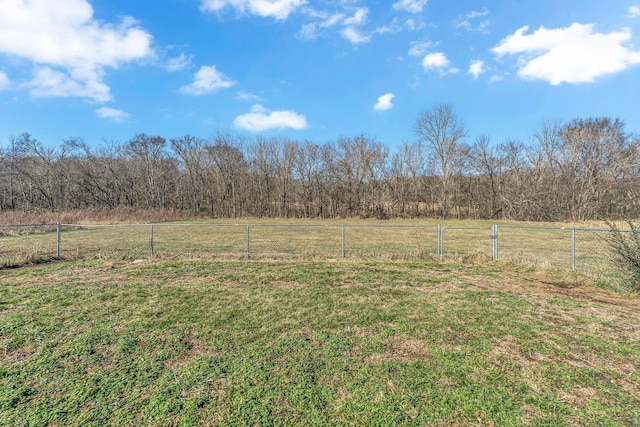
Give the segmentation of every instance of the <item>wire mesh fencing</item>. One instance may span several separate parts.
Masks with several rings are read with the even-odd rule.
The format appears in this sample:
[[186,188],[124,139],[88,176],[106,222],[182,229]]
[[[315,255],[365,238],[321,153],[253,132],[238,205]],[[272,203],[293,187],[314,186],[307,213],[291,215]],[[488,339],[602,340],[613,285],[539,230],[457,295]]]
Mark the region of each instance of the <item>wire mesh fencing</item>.
[[486,227],[441,227],[440,238],[440,256],[446,259],[457,260],[465,262],[470,261],[488,261],[490,258],[490,228]]
[[[437,257],[438,234],[436,225],[419,225],[403,226],[392,225],[248,224],[145,224],[123,225],[90,225],[60,224],[61,236],[59,242],[64,258],[114,259],[131,260],[154,256],[168,258],[272,259],[308,259],[371,258],[392,260],[433,258]],[[28,246],[29,242],[24,239],[23,244]]]
[[10,225],[0,225],[0,267],[6,268],[10,267],[23,265],[29,263],[36,263],[49,260],[60,256],[60,229],[58,224],[14,224]]
[[0,225],[0,267],[14,266],[62,257],[67,259],[80,258],[133,260],[154,256],[166,258],[275,259],[333,259],[348,258],[396,260],[416,260],[429,258],[468,262],[504,260],[527,266],[570,271],[623,280],[625,275],[617,270],[612,260],[614,255],[607,242],[610,230],[604,229],[494,225],[490,227],[445,227],[435,224],[401,225],[361,224],[203,224],[164,223],[160,224],[106,225],[48,224]]

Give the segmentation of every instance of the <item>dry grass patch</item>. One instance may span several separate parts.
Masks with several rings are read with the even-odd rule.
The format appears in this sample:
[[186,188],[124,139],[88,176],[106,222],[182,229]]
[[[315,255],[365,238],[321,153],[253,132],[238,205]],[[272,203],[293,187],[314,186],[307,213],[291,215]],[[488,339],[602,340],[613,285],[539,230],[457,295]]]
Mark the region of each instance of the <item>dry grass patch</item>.
[[416,360],[423,360],[428,359],[431,355],[426,342],[421,340],[407,338],[396,335],[383,340],[383,343],[387,351],[381,353],[377,353],[368,357],[367,360],[370,363],[381,363],[393,360],[407,363]]
[[198,340],[192,340],[188,342],[188,347],[177,359],[173,359],[165,361],[164,364],[165,368],[171,371],[176,371],[180,369],[183,365],[196,358],[202,355],[206,354],[210,354],[206,343],[202,341]]

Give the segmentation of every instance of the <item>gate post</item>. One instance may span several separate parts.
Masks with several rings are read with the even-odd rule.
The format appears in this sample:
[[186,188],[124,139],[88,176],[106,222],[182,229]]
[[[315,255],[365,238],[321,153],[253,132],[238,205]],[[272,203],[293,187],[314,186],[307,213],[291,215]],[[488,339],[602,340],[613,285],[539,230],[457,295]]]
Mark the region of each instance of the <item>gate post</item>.
[[60,258],[61,256],[61,224],[58,222],[56,225],[56,258]]
[[498,224],[493,224],[491,228],[490,235],[490,259],[492,260],[496,260],[498,259],[499,249],[498,228]]

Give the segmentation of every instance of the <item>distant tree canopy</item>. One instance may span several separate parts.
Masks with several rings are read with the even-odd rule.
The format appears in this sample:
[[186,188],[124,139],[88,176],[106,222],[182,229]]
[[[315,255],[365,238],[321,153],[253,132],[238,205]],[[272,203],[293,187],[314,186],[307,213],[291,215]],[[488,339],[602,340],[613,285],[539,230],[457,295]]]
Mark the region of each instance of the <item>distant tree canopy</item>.
[[487,135],[467,141],[468,130],[451,106],[439,104],[419,115],[414,124],[415,142],[404,142],[393,150],[365,134],[324,143],[258,136],[252,139],[229,133],[219,133],[208,140],[188,135],[167,141],[163,136],[140,134],[122,143],[109,142],[95,148],[79,139],[67,139],[56,148],[45,145],[27,133],[11,138],[0,151],[0,210],[37,210],[112,209],[120,207],[177,209],[212,217],[348,218],[399,218],[444,217],[486,219],[543,220],[584,220],[636,216],[640,215],[640,139],[625,132],[623,121],[605,117],[573,120],[567,123],[543,122],[528,141],[509,140],[493,144]]

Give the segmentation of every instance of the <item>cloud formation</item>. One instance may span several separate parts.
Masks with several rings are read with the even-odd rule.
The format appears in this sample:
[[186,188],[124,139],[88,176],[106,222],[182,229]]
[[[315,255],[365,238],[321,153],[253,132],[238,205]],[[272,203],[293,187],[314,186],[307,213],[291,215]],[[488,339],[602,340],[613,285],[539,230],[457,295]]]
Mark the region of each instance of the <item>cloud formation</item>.
[[192,56],[188,56],[183,53],[182,52],[179,56],[169,59],[165,65],[165,69],[170,72],[174,72],[182,70],[189,67],[192,62]]
[[408,52],[409,55],[418,57],[423,56],[433,47],[437,46],[437,44],[430,41],[425,41],[423,42],[413,42],[409,51]]
[[271,111],[259,104],[255,104],[251,109],[250,113],[237,116],[233,123],[236,128],[243,129],[256,132],[274,129],[291,129],[300,130],[308,127],[308,123],[306,117],[291,110],[277,111]]
[[315,18],[319,18],[319,21],[305,24],[300,29],[297,36],[304,40],[313,40],[317,38],[328,29],[333,27],[340,23],[345,19],[345,15],[342,13],[336,13],[330,14],[322,12],[312,11],[308,10],[306,13]]
[[[304,14],[314,19],[314,22],[303,24],[297,34],[298,38],[304,40],[314,40],[327,34],[328,30],[337,27],[342,38],[355,45],[367,43],[371,40],[371,36],[363,32],[362,27],[367,23],[368,19],[369,10],[366,6],[355,8],[348,6],[344,12],[335,12],[331,13],[320,11],[310,8],[303,8]],[[375,31],[381,33],[389,32],[382,28]]]
[[379,111],[385,111],[390,109],[394,107],[392,100],[395,96],[393,93],[386,93],[378,98],[377,102],[374,106],[374,110]]
[[124,63],[153,57],[155,53],[152,47],[153,37],[139,26],[133,18],[124,17],[119,24],[102,23],[93,18],[93,7],[86,0],[26,1],[3,1],[0,16],[0,53],[11,54],[35,64],[35,73],[31,81],[23,85],[31,90],[32,96],[79,97],[101,103],[113,100],[109,88],[104,81],[106,68],[117,68]]
[[362,44],[370,41],[370,36],[365,35],[360,31],[359,27],[366,23],[369,10],[366,6],[356,9],[353,16],[344,19],[342,23],[345,27],[340,33],[344,39],[348,40],[351,44]]
[[428,0],[399,0],[392,4],[392,10],[403,10],[415,14],[420,13],[427,4]]
[[[486,17],[490,14],[488,10],[485,6],[481,11],[472,11],[463,16],[459,17],[455,24],[457,28],[462,28],[469,32],[476,32],[485,34],[489,32],[488,29],[491,23],[491,21],[487,19],[480,19]],[[480,22],[476,21],[480,20]]]
[[485,72],[485,65],[484,61],[480,60],[476,60],[472,61],[469,68],[468,73],[469,74],[473,75],[475,81],[476,80],[477,80],[479,76]]
[[2,90],[7,89],[10,85],[11,84],[10,80],[6,74],[2,72],[0,72],[0,90]]
[[102,107],[95,110],[96,114],[101,118],[115,122],[120,123],[128,120],[130,116],[129,114],[121,110],[108,107]]
[[370,41],[370,36],[363,35],[357,28],[351,27],[345,27],[340,33],[344,39],[348,41],[353,44],[361,44],[366,43]]
[[505,38],[491,50],[498,56],[513,55],[517,57],[518,69],[517,73],[520,78],[530,80],[542,80],[554,85],[565,83],[585,83],[592,82],[598,77],[622,71],[635,64],[640,64],[640,52],[623,45],[630,40],[632,35],[628,28],[606,34],[595,32],[592,24],[573,23],[571,26],[557,29],[547,29],[542,26],[528,35],[529,27],[525,26]]
[[454,74],[459,71],[456,67],[451,67],[451,64],[449,60],[443,52],[434,52],[426,55],[421,62],[422,66],[425,71],[430,71],[434,70],[440,72],[440,74]]
[[236,95],[235,99],[242,101],[259,102],[264,100],[261,97],[250,92],[244,91],[239,91]]
[[218,71],[215,66],[202,66],[195,74],[193,83],[181,87],[179,91],[184,94],[197,96],[212,93],[222,89],[228,88],[233,86],[237,83]]
[[630,6],[628,10],[628,16],[632,18],[640,17],[640,6]]
[[307,3],[307,0],[201,0],[201,10],[212,12],[219,12],[227,7],[232,7],[238,12],[243,14],[248,13],[262,17],[272,17],[278,20],[286,20],[288,16],[297,10],[301,6]]

